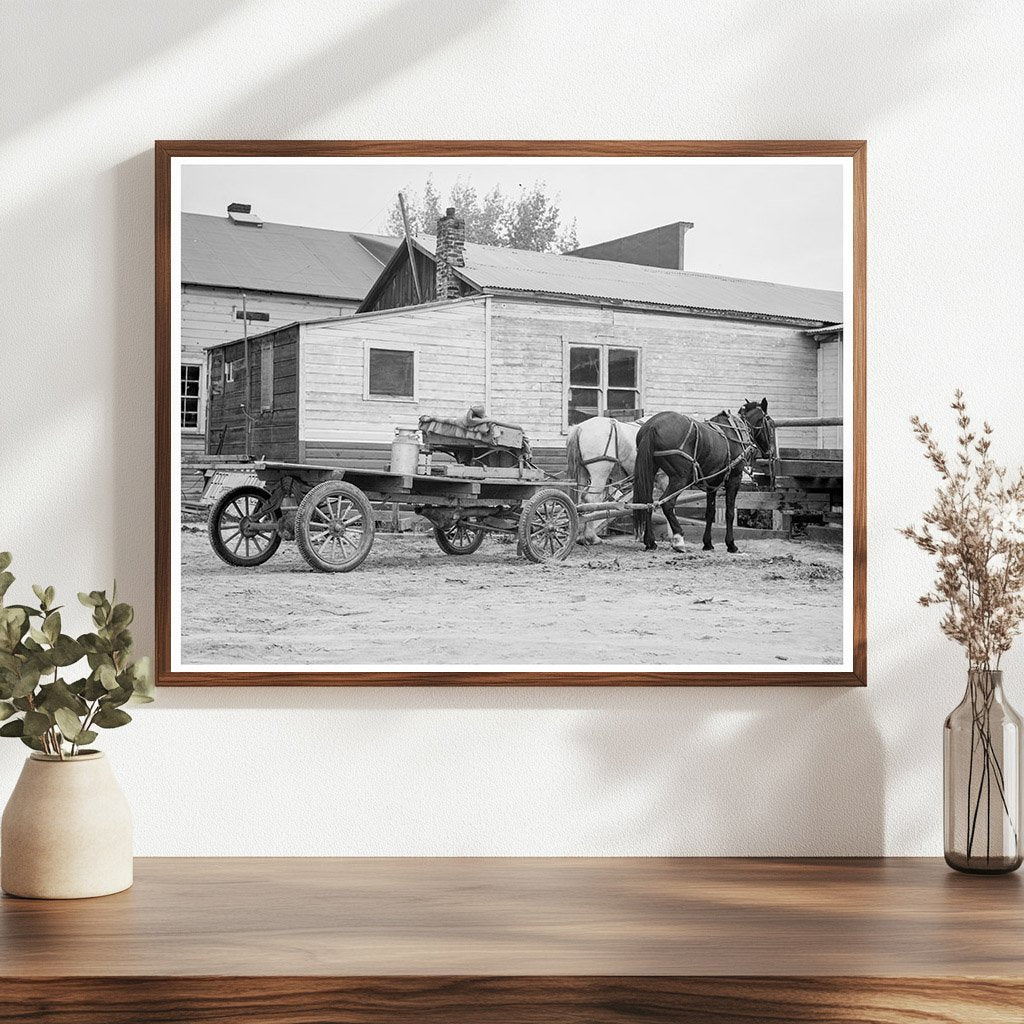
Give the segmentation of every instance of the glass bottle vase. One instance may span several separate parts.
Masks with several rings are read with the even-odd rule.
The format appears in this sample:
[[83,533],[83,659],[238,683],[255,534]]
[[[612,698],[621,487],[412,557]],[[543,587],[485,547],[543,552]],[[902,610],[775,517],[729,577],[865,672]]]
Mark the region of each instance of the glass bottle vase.
[[1022,864],[1021,827],[1021,718],[1006,701],[1003,691],[1001,670],[970,670],[964,698],[944,722],[944,859],[953,869],[974,873],[1004,873],[1016,870]]

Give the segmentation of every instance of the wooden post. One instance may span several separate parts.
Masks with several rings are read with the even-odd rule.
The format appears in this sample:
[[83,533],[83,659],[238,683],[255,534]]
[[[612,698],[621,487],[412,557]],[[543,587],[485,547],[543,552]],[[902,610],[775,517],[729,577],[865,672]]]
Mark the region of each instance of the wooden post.
[[245,393],[242,408],[245,421],[245,458],[249,459],[251,455],[251,443],[249,409],[251,396],[250,361],[249,353],[247,305],[246,293],[242,292],[243,316],[243,340],[244,362]]
[[409,222],[403,193],[399,192],[398,197],[404,227],[406,244],[408,252],[411,272],[418,304],[423,302],[421,287],[419,281],[415,257],[415,251],[410,234]]

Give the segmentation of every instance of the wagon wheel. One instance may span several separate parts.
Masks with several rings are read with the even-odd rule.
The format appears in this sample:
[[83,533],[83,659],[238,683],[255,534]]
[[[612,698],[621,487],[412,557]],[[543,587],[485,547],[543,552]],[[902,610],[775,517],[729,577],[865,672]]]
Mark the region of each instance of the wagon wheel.
[[[264,489],[256,486],[244,486],[227,491],[211,509],[207,524],[209,539],[214,552],[229,565],[252,567],[264,563],[274,555],[281,543],[281,536],[278,527],[281,514],[279,509],[269,509],[271,494]],[[275,525],[275,532],[269,532],[267,526]]]
[[343,481],[329,480],[314,487],[305,495],[299,505],[295,520],[296,541],[303,558],[315,569],[327,572],[348,572],[360,565],[369,553],[374,537],[374,516],[372,508],[364,493],[353,485]]
[[470,522],[460,520],[447,528],[434,525],[434,534],[438,545],[447,555],[468,555],[477,551],[485,538],[485,531],[475,526]]
[[565,493],[554,488],[544,488],[536,493],[523,507],[519,519],[518,533],[519,549],[526,558],[534,562],[560,561],[565,559],[575,544],[578,532],[578,514],[574,503]]

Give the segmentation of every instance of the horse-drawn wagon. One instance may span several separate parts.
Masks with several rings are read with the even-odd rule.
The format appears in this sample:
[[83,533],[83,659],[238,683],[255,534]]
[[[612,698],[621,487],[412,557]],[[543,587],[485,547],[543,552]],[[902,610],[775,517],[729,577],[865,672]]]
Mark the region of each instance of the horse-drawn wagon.
[[[362,564],[372,548],[376,526],[375,503],[397,503],[408,507],[431,524],[437,544],[448,555],[467,555],[477,551],[489,532],[516,536],[519,554],[537,563],[564,560],[576,543],[580,521],[568,484],[550,480],[531,464],[528,445],[519,428],[489,421],[479,425],[424,417],[419,427],[425,443],[415,442],[412,461],[394,457],[387,471],[262,460],[219,469],[207,483],[207,494],[227,480],[227,489],[215,499],[207,521],[210,544],[221,559],[233,566],[258,566],[273,557],[283,540],[294,540],[307,564],[322,572],[348,572]],[[393,455],[404,455],[398,443]]]

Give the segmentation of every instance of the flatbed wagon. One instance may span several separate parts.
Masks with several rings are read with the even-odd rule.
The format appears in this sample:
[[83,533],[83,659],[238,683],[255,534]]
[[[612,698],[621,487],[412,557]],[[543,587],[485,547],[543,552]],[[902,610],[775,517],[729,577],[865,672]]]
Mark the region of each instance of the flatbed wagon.
[[478,454],[482,446],[454,445],[450,449],[460,456],[451,475],[383,471],[261,460],[220,467],[218,474],[249,479],[228,489],[214,502],[207,521],[210,544],[221,559],[233,566],[258,566],[273,557],[283,540],[295,540],[304,559],[314,570],[345,573],[358,567],[370,552],[375,536],[375,503],[402,503],[431,524],[437,545],[448,555],[468,555],[478,550],[489,532],[516,536],[519,554],[535,563],[562,561],[572,550],[579,532],[579,517],[567,483],[545,479],[541,471],[493,463],[501,460]]

